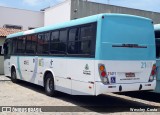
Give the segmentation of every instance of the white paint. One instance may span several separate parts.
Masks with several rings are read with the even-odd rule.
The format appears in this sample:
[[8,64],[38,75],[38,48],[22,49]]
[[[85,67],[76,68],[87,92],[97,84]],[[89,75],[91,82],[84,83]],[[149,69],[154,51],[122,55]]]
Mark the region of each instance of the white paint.
[[70,12],[71,8],[71,2],[70,0],[66,0],[66,1],[59,4],[53,7],[46,9],[44,13],[44,26],[51,25],[67,21],[69,21],[71,16],[71,10]]
[[5,24],[18,25],[23,27],[23,30],[28,30],[29,27],[40,27],[44,26],[44,13],[39,11],[33,11],[20,9],[5,7],[0,6],[0,12],[1,16],[0,21],[0,27],[3,27]]
[[[121,84],[122,88],[122,91],[135,91],[139,90],[140,84],[142,84],[142,90],[152,90],[154,89],[156,84],[155,80],[152,82],[148,82],[152,66],[148,66],[147,68],[141,68],[141,60],[139,61],[112,61],[106,60],[106,61],[90,59],[84,60],[86,59],[77,59],[59,58],[49,57],[43,56],[45,57],[40,57],[36,56],[38,61],[37,71],[35,77],[34,75],[35,80],[32,83],[43,86],[44,85],[39,83],[43,83],[43,78],[44,74],[47,70],[51,70],[52,74],[53,73],[55,85],[55,89],[59,91],[74,95],[97,95],[109,92],[119,92],[119,87]],[[33,56],[34,57],[29,56],[29,57],[20,56],[19,59],[20,65],[20,69],[25,81],[32,82],[30,81],[32,78],[34,73],[35,65],[34,61],[32,60],[36,58]],[[100,63],[105,65],[106,72],[116,72],[116,74],[114,74],[116,78],[116,83],[111,83],[111,78],[113,75],[109,75],[108,74],[108,78],[110,83],[106,85],[103,84],[100,78],[98,66],[99,64]],[[10,65],[15,65],[16,67],[17,78],[20,79],[19,73],[17,69],[18,65],[16,56],[11,56],[11,60],[5,60],[5,68],[10,68]],[[139,78],[135,80],[132,79],[126,80],[120,80],[122,79],[126,79],[125,73],[128,73],[126,72],[131,72],[135,73],[135,78]],[[155,63],[155,61],[146,61],[146,63],[151,63],[151,65]],[[5,71],[5,75],[11,75],[10,71]],[[90,74],[84,74],[84,71],[89,71]],[[107,86],[115,86],[115,88],[110,88]],[[27,64],[23,63],[27,60]],[[147,86],[147,84],[151,84],[151,86]],[[10,62],[10,64],[8,67],[8,62]],[[88,65],[88,67],[86,70],[86,65]]]

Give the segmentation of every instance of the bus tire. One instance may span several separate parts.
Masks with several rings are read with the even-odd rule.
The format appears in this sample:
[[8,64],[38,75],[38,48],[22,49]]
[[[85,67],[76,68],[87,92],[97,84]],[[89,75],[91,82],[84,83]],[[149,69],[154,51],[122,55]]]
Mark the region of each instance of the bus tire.
[[11,73],[11,80],[13,83],[17,83],[18,81],[16,72],[15,68],[12,68]]
[[50,73],[49,73],[45,76],[45,80],[44,84],[45,82],[44,86],[46,95],[51,96],[51,97],[56,95],[55,87],[54,86],[54,82],[53,75]]

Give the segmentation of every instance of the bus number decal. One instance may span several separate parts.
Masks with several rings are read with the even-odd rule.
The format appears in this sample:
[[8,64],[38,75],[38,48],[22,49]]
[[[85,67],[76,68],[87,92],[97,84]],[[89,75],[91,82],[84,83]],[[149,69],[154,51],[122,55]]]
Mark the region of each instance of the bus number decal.
[[141,68],[146,68],[146,62],[141,62]]
[[141,68],[151,68],[152,66],[152,62],[141,62]]

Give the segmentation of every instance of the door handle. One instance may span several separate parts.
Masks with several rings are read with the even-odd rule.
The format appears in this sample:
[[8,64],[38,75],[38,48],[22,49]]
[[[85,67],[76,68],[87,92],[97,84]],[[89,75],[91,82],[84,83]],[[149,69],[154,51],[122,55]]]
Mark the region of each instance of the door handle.
[[66,78],[71,80],[71,77],[68,77]]
[[26,69],[25,71],[27,71]]

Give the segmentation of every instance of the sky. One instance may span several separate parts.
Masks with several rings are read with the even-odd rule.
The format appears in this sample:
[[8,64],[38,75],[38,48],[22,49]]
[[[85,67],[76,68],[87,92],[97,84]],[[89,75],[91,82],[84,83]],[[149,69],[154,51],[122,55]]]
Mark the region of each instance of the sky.
[[[102,3],[114,5],[126,7],[138,9],[145,10],[149,11],[160,12],[160,0],[87,0],[89,1]],[[24,9],[38,11],[47,7],[52,6],[64,1],[65,0],[0,0],[0,6],[10,7]]]

